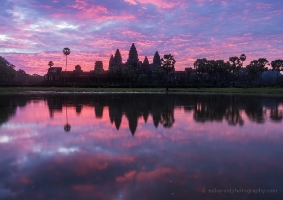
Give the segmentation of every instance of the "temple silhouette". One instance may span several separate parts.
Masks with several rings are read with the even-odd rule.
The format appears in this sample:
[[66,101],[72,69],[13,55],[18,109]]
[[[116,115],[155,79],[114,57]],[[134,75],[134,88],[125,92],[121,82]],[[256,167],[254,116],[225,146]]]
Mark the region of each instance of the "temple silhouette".
[[[50,67],[46,75],[44,76],[45,84],[62,85],[111,85],[124,86],[130,83],[137,85],[163,85],[166,79],[164,70],[161,67],[161,58],[158,51],[155,52],[152,64],[149,61],[146,55],[142,61],[139,59],[138,52],[134,43],[132,43],[129,52],[127,60],[124,64],[122,58],[119,48],[116,50],[115,54],[110,57],[108,66],[108,70],[104,70],[104,65],[102,61],[95,61],[94,69],[87,72],[83,71],[80,65],[76,65],[74,70],[70,71],[65,71],[60,67]],[[185,71],[176,71],[173,69],[169,77],[169,83],[175,82],[182,77],[187,77],[188,73],[193,69],[191,68],[185,68]]]

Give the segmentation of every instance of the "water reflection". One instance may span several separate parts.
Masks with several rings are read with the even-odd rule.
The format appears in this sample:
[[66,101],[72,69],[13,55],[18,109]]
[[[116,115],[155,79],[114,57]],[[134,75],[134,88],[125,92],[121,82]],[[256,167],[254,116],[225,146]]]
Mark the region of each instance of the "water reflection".
[[[275,97],[272,98],[251,96],[207,95],[162,95],[160,94],[156,95],[126,94],[112,95],[102,94],[104,95],[97,95],[65,96],[61,95],[36,97],[47,103],[51,119],[56,112],[63,113],[63,107],[66,111],[66,122],[64,130],[69,130],[68,117],[67,113],[68,107],[75,107],[78,117],[85,106],[94,108],[94,114],[97,119],[103,118],[103,112],[105,107],[109,107],[109,119],[112,125],[114,123],[118,131],[122,121],[123,114],[127,118],[130,131],[134,136],[138,124],[138,120],[141,116],[146,124],[149,116],[151,115],[153,119],[153,123],[156,128],[161,125],[165,128],[171,128],[174,124],[174,109],[177,107],[183,107],[186,112],[193,112],[193,117],[196,122],[204,123],[207,122],[222,122],[224,119],[230,125],[244,125],[243,113],[245,113],[250,121],[258,123],[264,123],[269,119],[275,122],[281,122],[283,118],[283,98]],[[16,97],[6,96],[2,96],[0,104],[1,115],[0,116],[0,124],[4,123],[14,115],[17,107],[25,107],[34,97],[28,96]]]
[[63,112],[63,107],[75,107],[78,114],[80,114],[84,106],[90,107],[94,107],[94,114],[97,119],[103,118],[103,111],[105,107],[109,107],[109,118],[111,123],[114,123],[118,131],[122,121],[122,116],[125,115],[128,121],[130,132],[134,135],[136,131],[138,124],[138,118],[142,117],[144,120],[144,122],[147,122],[148,116],[152,115],[155,128],[160,124],[165,128],[171,128],[174,123],[174,109],[176,98],[175,96],[165,95],[153,95],[149,96],[143,95],[93,95],[91,96],[71,96],[73,97],[59,96],[45,97],[44,100],[46,100],[49,108],[50,116],[52,118],[55,112]]
[[[66,109],[66,120],[67,122],[64,127],[65,132],[69,132],[71,130],[71,126],[68,122],[68,114],[67,109],[68,111],[67,105],[65,109]],[[77,108],[76,106],[76,110],[77,112]]]
[[0,125],[4,123],[10,119],[10,118],[14,116],[16,111],[17,107],[24,107],[27,105],[28,101],[26,98],[20,98],[22,97],[14,98],[10,96],[1,96],[0,99]]
[[[123,199],[127,200],[138,199],[274,199],[282,199],[283,172],[282,155],[283,136],[282,132],[283,98],[219,95],[174,95],[152,94],[148,95],[134,94],[96,95],[9,96],[0,96],[0,199]],[[277,193],[261,195],[240,193],[234,194],[215,194],[203,193],[203,189],[232,189],[277,189]]]

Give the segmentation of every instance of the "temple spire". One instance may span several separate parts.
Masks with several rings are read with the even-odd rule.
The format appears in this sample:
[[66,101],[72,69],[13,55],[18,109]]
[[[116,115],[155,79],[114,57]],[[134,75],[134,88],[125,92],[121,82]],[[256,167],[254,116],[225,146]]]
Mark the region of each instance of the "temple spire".
[[114,58],[112,54],[109,61],[109,68],[112,67],[113,67],[114,62]]
[[127,62],[127,64],[130,64],[135,65],[139,62],[137,50],[134,43],[133,42],[129,52],[129,56]]
[[161,65],[160,55],[159,54],[157,50],[154,56],[153,63],[156,67],[160,67]]
[[147,56],[145,56],[145,58],[143,62],[143,65],[149,65],[149,62]]
[[115,55],[114,60],[115,64],[119,66],[122,65],[122,57],[120,52],[119,49],[117,49]]

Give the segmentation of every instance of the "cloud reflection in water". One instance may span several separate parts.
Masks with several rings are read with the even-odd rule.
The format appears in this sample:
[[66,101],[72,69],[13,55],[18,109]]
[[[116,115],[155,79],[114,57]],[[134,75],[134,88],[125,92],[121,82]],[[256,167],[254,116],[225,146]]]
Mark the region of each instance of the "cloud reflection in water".
[[[27,96],[19,97],[1,96],[0,156],[0,197],[6,199],[160,199],[237,199],[241,198],[258,199],[282,197],[279,190],[282,184],[282,150],[283,138],[281,128],[283,98],[270,98],[234,96],[178,95],[120,95],[45,96],[37,97]],[[278,194],[255,195],[235,194],[202,194],[202,188],[211,189],[241,188],[248,189],[278,189]],[[66,123],[65,108],[68,107],[68,120],[72,128],[70,132],[65,132],[63,128]],[[276,124],[273,116],[276,112]]]

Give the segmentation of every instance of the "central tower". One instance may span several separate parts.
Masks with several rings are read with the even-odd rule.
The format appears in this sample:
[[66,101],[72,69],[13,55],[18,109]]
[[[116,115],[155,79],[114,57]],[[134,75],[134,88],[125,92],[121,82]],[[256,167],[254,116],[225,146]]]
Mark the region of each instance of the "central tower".
[[135,69],[139,63],[138,55],[137,50],[134,43],[133,42],[129,52],[129,56],[127,62],[127,64],[132,65]]

